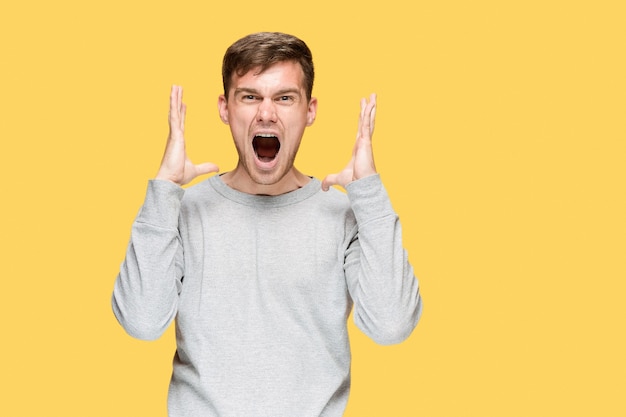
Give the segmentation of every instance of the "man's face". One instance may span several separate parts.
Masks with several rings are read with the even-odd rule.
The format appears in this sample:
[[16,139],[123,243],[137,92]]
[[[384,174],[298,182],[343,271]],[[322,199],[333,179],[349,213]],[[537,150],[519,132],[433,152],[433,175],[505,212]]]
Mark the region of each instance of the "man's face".
[[272,186],[293,173],[293,165],[305,128],[313,123],[316,115],[317,102],[315,98],[308,100],[303,85],[303,72],[299,63],[285,61],[273,65],[261,73],[254,69],[240,77],[234,73],[227,101],[223,95],[219,97],[218,106],[222,121],[229,125],[239,156],[239,163],[237,168],[245,171],[245,181],[250,181],[249,185]]

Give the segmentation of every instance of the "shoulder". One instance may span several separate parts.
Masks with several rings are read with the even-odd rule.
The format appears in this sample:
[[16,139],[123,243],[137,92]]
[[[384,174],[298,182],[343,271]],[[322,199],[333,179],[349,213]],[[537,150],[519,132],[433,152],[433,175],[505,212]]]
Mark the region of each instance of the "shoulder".
[[212,177],[209,178],[190,186],[186,188],[181,204],[183,209],[187,209],[200,206],[206,206],[214,204],[219,200],[219,195],[211,185]]
[[350,204],[349,199],[346,193],[339,190],[331,187],[328,191],[323,191],[320,189],[316,196],[322,202],[330,207],[338,207],[349,208]]
[[310,199],[310,203],[314,208],[316,214],[323,217],[328,217],[333,220],[351,223],[354,216],[352,210],[350,201],[346,193],[335,188],[331,188],[327,191],[322,191],[320,186],[319,191]]

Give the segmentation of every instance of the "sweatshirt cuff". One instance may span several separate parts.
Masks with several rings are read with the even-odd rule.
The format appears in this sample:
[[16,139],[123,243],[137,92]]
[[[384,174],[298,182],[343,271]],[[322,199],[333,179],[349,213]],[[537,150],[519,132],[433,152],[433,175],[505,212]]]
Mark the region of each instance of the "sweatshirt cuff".
[[178,219],[181,205],[181,201],[185,191],[182,187],[165,180],[150,180],[148,184],[146,195],[144,202],[137,217],[136,221],[166,228],[178,228]]
[[357,221],[360,224],[390,215],[396,215],[393,209],[387,192],[382,182],[379,174],[375,174],[349,183],[346,187],[347,194]]

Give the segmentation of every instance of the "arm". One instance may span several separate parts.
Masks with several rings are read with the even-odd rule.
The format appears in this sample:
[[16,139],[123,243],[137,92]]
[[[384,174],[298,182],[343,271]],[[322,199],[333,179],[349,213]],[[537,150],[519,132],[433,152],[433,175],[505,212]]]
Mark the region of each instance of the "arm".
[[354,302],[354,319],[357,326],[378,344],[391,344],[400,342],[408,337],[418,322],[422,311],[422,306],[418,283],[415,277],[406,252],[402,245],[402,229],[397,215],[392,207],[387,193],[375,168],[372,146],[376,106],[376,97],[373,93],[368,104],[365,99],[361,99],[361,110],[356,140],[351,159],[342,172],[326,176],[321,187],[326,191],[332,185],[340,185],[346,189],[357,223],[357,228],[346,252],[345,265],[346,277],[350,294]]
[[144,203],[132,226],[130,241],[114,287],[112,302],[113,312],[124,329],[132,336],[140,339],[151,340],[157,339],[167,328],[176,315],[181,282],[184,272],[183,256],[178,227],[178,216],[180,208],[180,201],[184,193],[183,189],[166,181],[152,180],[149,184]]
[[346,278],[351,296],[354,302],[354,320],[357,327],[379,344],[392,344],[401,342],[409,336],[419,320],[422,312],[422,306],[419,285],[402,244],[402,229],[397,215],[392,207],[386,191],[378,175],[374,175],[349,183],[346,188],[357,223],[357,230],[346,252],[345,264]]
[[164,332],[176,315],[183,274],[184,275],[183,252],[178,229],[178,219],[184,190],[180,187],[199,175],[217,171],[217,166],[210,163],[195,165],[188,159],[185,149],[184,126],[186,107],[182,102],[182,88],[173,85],[170,98],[169,133],[166,148],[156,179],[150,181],[144,203],[132,227],[130,242],[113,290],[112,307],[115,315],[120,323],[130,335],[142,339],[156,339]]

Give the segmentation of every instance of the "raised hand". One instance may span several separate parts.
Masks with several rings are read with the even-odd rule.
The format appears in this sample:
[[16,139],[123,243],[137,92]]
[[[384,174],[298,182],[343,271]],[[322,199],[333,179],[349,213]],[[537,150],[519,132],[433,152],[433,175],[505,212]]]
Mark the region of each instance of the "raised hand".
[[186,106],[182,101],[183,88],[173,84],[171,91],[170,100],[169,123],[169,132],[166,147],[156,179],[168,180],[181,186],[188,183],[198,176],[212,172],[218,172],[218,167],[212,163],[193,164],[188,158],[185,149],[184,128],[186,112]]
[[348,183],[377,173],[374,162],[372,146],[372,137],[374,130],[376,107],[376,94],[371,94],[369,102],[364,98],[361,99],[361,108],[356,140],[353,150],[351,159],[344,169],[338,173],[329,175],[322,181],[322,188],[325,192],[333,185],[339,185],[345,188]]

